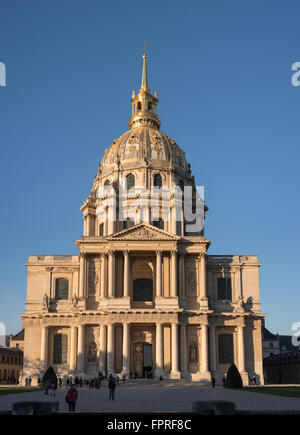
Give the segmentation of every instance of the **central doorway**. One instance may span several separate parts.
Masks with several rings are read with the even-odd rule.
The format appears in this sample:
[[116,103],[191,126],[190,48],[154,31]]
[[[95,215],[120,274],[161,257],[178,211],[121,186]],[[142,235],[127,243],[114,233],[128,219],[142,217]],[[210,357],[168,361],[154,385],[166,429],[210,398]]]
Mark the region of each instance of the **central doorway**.
[[153,368],[152,349],[152,345],[147,343],[135,343],[134,360],[134,370],[138,378],[149,378],[153,377]]

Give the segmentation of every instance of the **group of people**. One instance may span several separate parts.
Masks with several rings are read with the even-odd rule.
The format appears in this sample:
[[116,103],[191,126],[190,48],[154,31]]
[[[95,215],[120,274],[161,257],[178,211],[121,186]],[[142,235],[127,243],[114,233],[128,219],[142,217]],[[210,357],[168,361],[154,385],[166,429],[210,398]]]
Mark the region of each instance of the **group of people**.
[[32,382],[32,381],[31,377],[27,378],[26,376],[25,381],[25,387],[30,387]]
[[[78,384],[81,388],[86,381],[81,378],[77,379],[75,377],[75,384],[69,381],[67,385],[69,386],[67,394],[65,399],[69,407],[69,412],[75,412],[76,405],[78,398]],[[115,393],[116,387],[119,382],[119,376],[114,377],[111,373],[108,378],[109,400],[115,400]],[[87,380],[89,388],[100,388],[101,382],[105,377],[98,376],[98,378],[94,378],[90,380]],[[125,382],[125,377],[123,377],[123,382]]]

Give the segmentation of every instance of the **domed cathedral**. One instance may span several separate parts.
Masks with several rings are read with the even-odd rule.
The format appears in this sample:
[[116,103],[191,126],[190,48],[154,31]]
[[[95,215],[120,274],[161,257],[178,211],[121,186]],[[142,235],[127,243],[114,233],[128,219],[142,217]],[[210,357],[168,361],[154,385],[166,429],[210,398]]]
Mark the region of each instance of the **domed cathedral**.
[[206,255],[210,242],[204,235],[204,216],[207,208],[196,185],[184,152],[174,140],[160,130],[160,119],[157,113],[158,97],[156,92],[152,95],[148,85],[147,70],[147,57],[144,52],[141,87],[137,94],[133,91],[131,100],[132,108],[128,131],[114,141],[105,151],[94,180],[91,192],[81,208],[83,215],[83,235],[76,243],[80,254],[73,256],[29,256],[27,264],[28,274],[26,309],[22,316],[25,333],[24,364],[23,377],[31,376],[35,382],[51,365],[60,377],[93,377],[112,373],[127,377],[181,379],[210,382],[213,377],[220,383],[231,364],[236,363],[245,386],[254,375],[259,383],[263,384],[261,324],[264,315],[260,310],[258,257],[245,255]]

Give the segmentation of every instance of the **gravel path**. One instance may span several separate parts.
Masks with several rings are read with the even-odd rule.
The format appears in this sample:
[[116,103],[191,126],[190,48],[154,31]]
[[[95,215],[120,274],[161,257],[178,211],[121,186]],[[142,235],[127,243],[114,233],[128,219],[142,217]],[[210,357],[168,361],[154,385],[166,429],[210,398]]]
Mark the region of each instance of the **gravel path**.
[[[180,412],[192,412],[192,402],[198,400],[226,400],[235,402],[238,409],[251,410],[300,410],[300,398],[291,398],[265,394],[224,389],[223,387],[217,387],[213,389],[209,386],[202,386],[192,383],[181,381],[167,381],[159,382],[138,380],[124,385],[120,384],[116,389],[116,401],[108,401],[108,391],[106,382],[103,382],[100,390],[89,390],[85,387],[78,389],[79,393],[79,398],[76,411],[132,412],[154,412],[158,411],[165,412],[171,411]],[[20,401],[35,400],[50,401],[59,400],[60,404],[60,411],[67,411],[67,405],[65,401],[66,390],[62,389],[57,391],[56,397],[46,396],[43,391],[5,395],[0,395],[0,411],[12,409],[12,403]]]

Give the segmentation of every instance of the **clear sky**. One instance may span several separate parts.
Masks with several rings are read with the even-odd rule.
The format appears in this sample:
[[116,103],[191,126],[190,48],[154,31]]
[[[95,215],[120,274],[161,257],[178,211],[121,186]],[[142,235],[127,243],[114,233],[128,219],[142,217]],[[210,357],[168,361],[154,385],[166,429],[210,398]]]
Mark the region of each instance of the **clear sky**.
[[300,88],[291,85],[291,65],[300,59],[300,2],[296,0],[281,1],[275,0],[186,0],[143,1],[67,0],[0,0],[0,61],[6,64],[7,87],[0,87],[0,180],[1,184],[0,321],[6,323],[8,332],[17,332],[21,325],[18,314],[23,312],[26,292],[26,272],[24,264],[29,254],[77,254],[75,241],[82,234],[82,218],[79,208],[90,191],[97,166],[106,148],[127,129],[131,108],[130,101],[132,90],[140,87],[143,40],[148,43],[148,63],[149,85],[152,91],[158,90],[159,100],[158,113],[162,122],[162,130],[172,137],[185,151],[197,183],[205,186],[205,199],[209,209],[206,220],[206,236],[212,241],[209,254],[258,254],[262,266],[260,270],[260,289],[263,312],[268,314],[266,324],[273,332],[290,333],[291,324],[300,320],[299,269],[299,190]]

